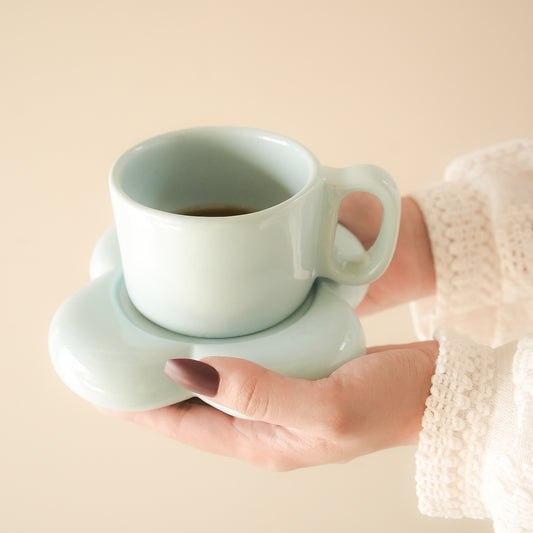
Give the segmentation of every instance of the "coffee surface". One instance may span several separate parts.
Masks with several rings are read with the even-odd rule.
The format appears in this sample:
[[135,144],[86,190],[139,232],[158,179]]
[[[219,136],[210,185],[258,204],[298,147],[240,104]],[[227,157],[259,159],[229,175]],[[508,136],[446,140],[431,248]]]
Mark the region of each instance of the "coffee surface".
[[211,205],[207,206],[198,206],[176,211],[176,214],[191,216],[208,217],[223,217],[234,216],[252,213],[256,210],[245,207],[232,205]]

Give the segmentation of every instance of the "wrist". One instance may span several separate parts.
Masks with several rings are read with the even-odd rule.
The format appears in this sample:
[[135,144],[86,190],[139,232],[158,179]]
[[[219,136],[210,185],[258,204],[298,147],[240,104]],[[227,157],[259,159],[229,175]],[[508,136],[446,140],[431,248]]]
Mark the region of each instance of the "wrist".
[[367,416],[368,426],[357,429],[362,433],[369,436],[368,450],[372,451],[399,446],[417,444],[422,427],[422,421],[426,407],[426,401],[430,395],[432,379],[434,374],[439,350],[438,341],[423,341],[407,344],[371,347],[359,361],[366,363],[365,368],[358,368],[357,375],[361,379],[372,382],[372,393],[362,407]]
[[405,266],[409,276],[411,300],[417,299],[431,295],[435,292],[436,284],[436,279],[434,263],[430,239],[423,213],[414,198],[408,196],[402,198],[402,217],[397,247],[398,255],[402,255],[402,262]]
[[[402,208],[397,245],[388,269],[381,277],[370,285],[367,295],[357,310],[360,314],[369,314],[390,307],[422,298],[431,294],[435,291],[436,280],[431,245],[423,213],[415,200],[408,196],[402,198]],[[339,221],[357,237],[366,249],[370,248],[379,232],[382,215],[382,207],[378,198],[368,193],[352,193],[343,200],[339,213]]]
[[431,389],[432,378],[435,372],[437,358],[439,351],[439,343],[436,341],[425,341],[413,344],[415,348],[411,353],[413,369],[414,369],[412,387],[410,387],[412,393],[410,409],[406,410],[411,414],[406,422],[404,429],[403,444],[417,444],[419,440],[419,436],[422,429],[422,421],[426,406],[426,401],[430,395]]

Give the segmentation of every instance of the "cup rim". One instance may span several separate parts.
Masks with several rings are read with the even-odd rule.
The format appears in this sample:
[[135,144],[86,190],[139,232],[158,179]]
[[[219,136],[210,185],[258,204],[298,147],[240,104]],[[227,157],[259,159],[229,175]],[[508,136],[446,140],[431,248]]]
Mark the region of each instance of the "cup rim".
[[[121,154],[114,162],[109,172],[109,186],[111,193],[117,195],[124,202],[137,210],[153,215],[186,221],[216,220],[218,222],[247,218],[259,217],[272,211],[291,204],[295,202],[316,184],[314,178],[318,171],[319,163],[315,155],[308,149],[300,143],[286,136],[262,129],[234,126],[209,126],[205,127],[195,127],[169,131],[146,139],[134,145]],[[245,135],[249,135],[281,144],[293,149],[301,157],[305,157],[309,162],[310,171],[305,183],[297,192],[282,202],[258,211],[238,215],[217,217],[192,216],[170,212],[147,206],[131,197],[124,189],[119,178],[119,171],[134,154],[158,144],[167,142],[174,137],[196,134],[221,132],[225,131]]]

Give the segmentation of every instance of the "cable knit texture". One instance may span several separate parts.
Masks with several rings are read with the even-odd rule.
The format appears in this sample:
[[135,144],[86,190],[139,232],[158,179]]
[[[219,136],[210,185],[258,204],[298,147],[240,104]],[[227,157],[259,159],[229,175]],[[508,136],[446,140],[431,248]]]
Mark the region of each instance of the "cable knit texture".
[[421,511],[430,515],[450,517],[492,518],[496,533],[533,532],[533,141],[512,141],[458,159],[448,167],[444,181],[415,196],[425,216],[434,256],[437,279],[436,296],[416,303],[412,307],[415,323],[422,339],[435,335],[441,347],[424,418],[417,457],[417,489]]

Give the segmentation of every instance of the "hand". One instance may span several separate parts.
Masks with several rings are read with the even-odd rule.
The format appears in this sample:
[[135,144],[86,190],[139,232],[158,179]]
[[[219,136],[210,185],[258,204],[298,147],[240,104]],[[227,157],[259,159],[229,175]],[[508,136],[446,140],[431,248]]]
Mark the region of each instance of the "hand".
[[[396,250],[387,271],[377,280],[370,284],[367,294],[356,310],[359,315],[369,314],[432,294],[435,290],[435,274],[431,247],[423,215],[415,200],[405,196],[402,200],[402,209],[399,235]],[[378,233],[381,220],[382,207],[378,198],[368,193],[354,193],[347,196],[340,205],[339,222],[357,236],[367,250],[374,241]]]
[[369,353],[343,365],[328,378],[312,381],[285,377],[245,360],[222,357],[208,357],[199,362],[191,360],[174,360],[167,363],[166,373],[177,383],[210,398],[215,403],[254,419],[250,420],[230,416],[196,399],[155,410],[140,412],[106,412],[135,422],[202,450],[236,458],[272,470],[286,470],[321,464],[346,462],[358,456],[385,448],[417,442],[438,348],[435,340],[407,345],[372,348]]

